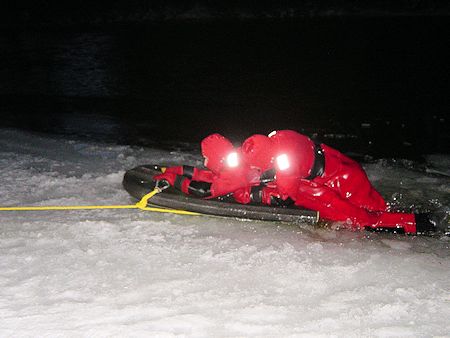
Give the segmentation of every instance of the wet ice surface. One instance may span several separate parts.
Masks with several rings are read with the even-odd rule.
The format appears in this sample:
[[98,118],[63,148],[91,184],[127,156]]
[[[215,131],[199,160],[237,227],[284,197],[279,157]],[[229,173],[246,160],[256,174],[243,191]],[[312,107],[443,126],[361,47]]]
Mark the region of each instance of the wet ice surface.
[[[371,336],[446,336],[450,331],[450,245],[447,237],[424,237],[331,230],[325,228],[219,218],[158,214],[129,210],[96,211],[10,212],[0,214],[0,336],[91,336],[102,337],[137,336],[253,337],[264,336],[308,336],[315,335],[348,337]],[[72,141],[7,130],[0,130],[0,205],[134,204],[120,184],[125,170],[140,164],[172,161],[198,164],[198,154],[179,150],[173,151]],[[449,177],[430,173],[399,161],[378,161],[364,166],[375,186],[397,207],[439,208],[449,210]],[[433,170],[445,171],[450,157],[433,155],[429,159]]]

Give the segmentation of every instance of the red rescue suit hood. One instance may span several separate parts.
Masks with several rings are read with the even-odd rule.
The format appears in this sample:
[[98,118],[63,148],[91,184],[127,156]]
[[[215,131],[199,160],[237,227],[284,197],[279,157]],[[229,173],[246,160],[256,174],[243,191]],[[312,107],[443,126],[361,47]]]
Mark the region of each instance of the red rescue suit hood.
[[231,153],[235,151],[234,147],[230,141],[222,135],[216,133],[208,136],[202,140],[201,144],[201,148],[202,154],[205,159],[205,166],[213,172],[217,174],[222,170],[224,166],[224,162],[227,156]]

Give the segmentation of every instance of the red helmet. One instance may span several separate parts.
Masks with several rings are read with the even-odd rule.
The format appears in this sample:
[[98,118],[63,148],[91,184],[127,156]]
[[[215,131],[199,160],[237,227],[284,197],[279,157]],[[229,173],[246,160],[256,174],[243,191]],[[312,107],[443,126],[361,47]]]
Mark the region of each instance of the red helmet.
[[247,164],[261,169],[263,171],[267,170],[272,166],[273,154],[273,147],[272,142],[270,138],[266,136],[258,134],[255,134],[244,141],[242,145],[242,153]]
[[212,134],[203,139],[201,143],[201,148],[202,154],[205,159],[205,166],[212,171],[216,173],[220,172],[224,165],[224,161],[227,156],[235,150],[232,144],[228,139],[221,135],[216,133],[217,134]]

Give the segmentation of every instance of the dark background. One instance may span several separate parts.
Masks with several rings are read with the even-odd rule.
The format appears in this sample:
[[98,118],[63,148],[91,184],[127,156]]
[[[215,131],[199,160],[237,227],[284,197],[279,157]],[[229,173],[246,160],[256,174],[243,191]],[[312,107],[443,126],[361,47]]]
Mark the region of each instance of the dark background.
[[238,1],[112,1],[89,2],[18,1],[2,3],[0,43],[0,127],[10,127],[123,144],[173,146],[183,142],[198,142],[209,133],[220,132],[237,142],[254,133],[268,133],[275,129],[295,129],[355,156],[386,157],[420,159],[423,154],[450,153],[449,119],[450,67],[450,5],[445,1],[304,1],[300,2]]

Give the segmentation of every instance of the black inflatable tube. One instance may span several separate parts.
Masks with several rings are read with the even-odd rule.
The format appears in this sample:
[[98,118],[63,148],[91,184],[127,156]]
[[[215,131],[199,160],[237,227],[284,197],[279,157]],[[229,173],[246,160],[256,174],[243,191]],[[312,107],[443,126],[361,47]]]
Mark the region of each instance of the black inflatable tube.
[[[210,215],[269,221],[278,221],[296,223],[304,222],[312,224],[317,222],[318,218],[318,213],[311,210],[301,209],[294,207],[272,207],[261,205],[245,205],[231,202],[232,198],[211,199],[206,200],[184,195],[173,188],[169,188],[151,198],[150,203],[157,206],[176,209],[180,209]],[[161,172],[158,165],[141,165],[127,171],[124,175],[123,182],[123,186],[130,195],[138,200],[154,189],[155,183],[152,179],[153,176]]]

